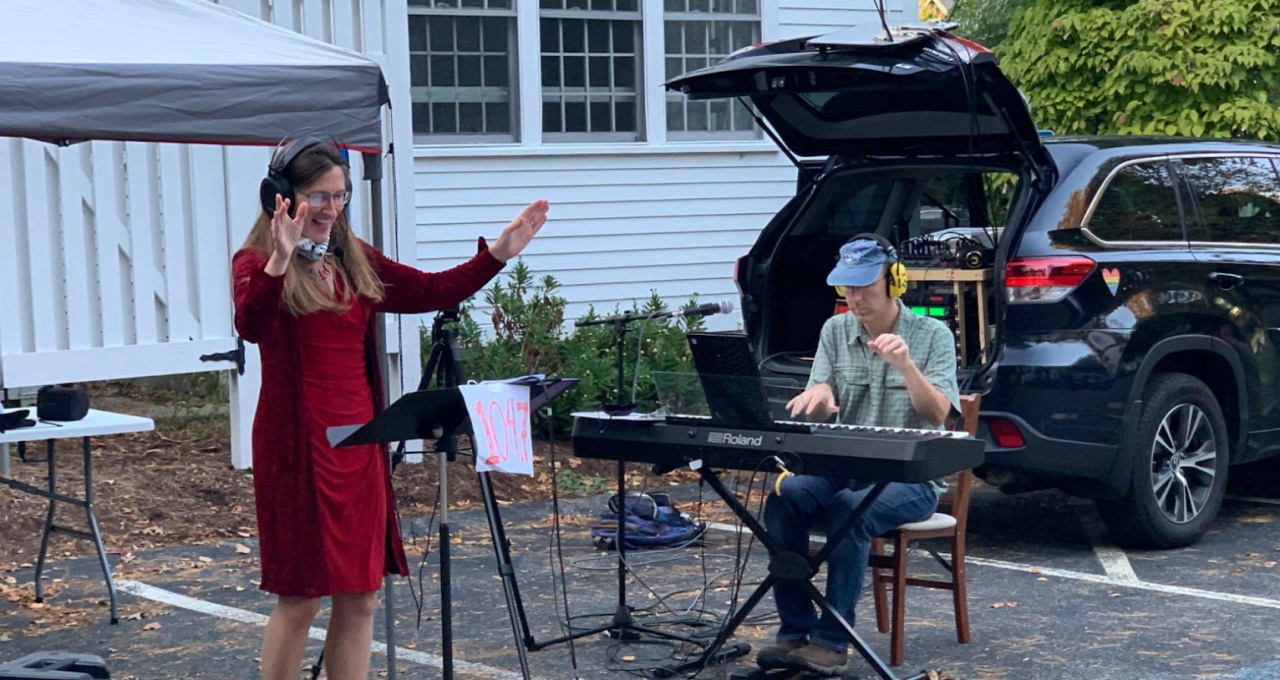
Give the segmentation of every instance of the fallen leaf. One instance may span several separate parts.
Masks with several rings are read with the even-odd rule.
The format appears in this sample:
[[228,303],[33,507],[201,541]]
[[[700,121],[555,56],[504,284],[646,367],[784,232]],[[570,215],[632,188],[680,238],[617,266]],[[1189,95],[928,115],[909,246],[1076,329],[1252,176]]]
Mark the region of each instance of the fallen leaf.
[[250,554],[252,551],[247,547],[242,544],[237,543],[234,547],[234,551],[238,554]]
[[636,657],[633,655],[625,655],[621,657],[621,660],[628,662],[634,661]]
[[1038,575],[1042,573],[1043,573],[1041,569],[1037,567],[1033,567],[1030,569],[1030,573],[1034,575]]
[[0,643],[10,642],[12,638],[9,634],[0,633]]
[[1263,563],[1263,566],[1267,568],[1271,568],[1275,566],[1277,562],[1271,561],[1267,561]]
[[201,556],[197,558],[199,559],[198,560],[203,563],[212,563],[213,559],[209,557],[205,556]]
[[149,631],[156,630],[161,628],[161,624],[157,622],[150,622],[141,627],[143,631]]

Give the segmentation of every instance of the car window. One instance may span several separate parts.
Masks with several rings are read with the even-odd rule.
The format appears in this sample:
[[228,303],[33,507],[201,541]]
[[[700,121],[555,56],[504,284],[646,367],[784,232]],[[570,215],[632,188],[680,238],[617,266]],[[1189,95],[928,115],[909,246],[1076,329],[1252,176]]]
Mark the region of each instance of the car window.
[[894,181],[881,181],[862,186],[853,191],[834,198],[831,204],[831,219],[827,233],[851,236],[866,232],[875,232],[886,203],[894,185]]
[[1193,240],[1223,242],[1275,244],[1280,241],[1280,181],[1270,159],[1258,157],[1239,157],[1235,158],[1186,158],[1181,162],[1200,221],[1191,230]]
[[804,216],[790,232],[794,235],[816,235],[850,237],[863,232],[878,232],[895,242],[931,234],[943,240],[968,237],[989,244],[1004,225],[1018,188],[1018,176],[1012,172],[975,170],[964,168],[930,168],[889,173],[839,173],[824,181]]
[[969,172],[953,171],[931,177],[924,182],[918,208],[918,219],[911,221],[908,237],[913,238],[929,235],[945,240],[954,237],[974,238],[989,245],[992,239],[1005,225],[1018,183],[1018,175],[1005,171],[987,171]]
[[803,216],[791,231],[791,235],[812,235],[839,236],[846,239],[860,233],[876,231],[891,195],[900,191],[901,179],[886,179],[867,181],[867,176],[863,174],[844,173],[835,176],[824,182]]
[[1088,232],[1105,241],[1180,241],[1184,239],[1177,201],[1165,161],[1133,164],[1123,167],[1112,177],[1087,224]]

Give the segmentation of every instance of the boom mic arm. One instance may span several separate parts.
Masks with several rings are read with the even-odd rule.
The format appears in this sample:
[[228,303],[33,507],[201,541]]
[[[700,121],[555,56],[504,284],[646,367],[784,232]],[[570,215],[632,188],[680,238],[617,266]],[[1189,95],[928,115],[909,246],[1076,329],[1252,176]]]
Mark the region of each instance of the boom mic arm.
[[617,323],[626,323],[631,321],[667,318],[691,318],[711,315],[719,313],[731,313],[736,308],[731,300],[725,299],[715,303],[707,303],[677,310],[657,312],[646,314],[625,314],[618,316],[586,320],[579,320],[574,323],[576,327]]

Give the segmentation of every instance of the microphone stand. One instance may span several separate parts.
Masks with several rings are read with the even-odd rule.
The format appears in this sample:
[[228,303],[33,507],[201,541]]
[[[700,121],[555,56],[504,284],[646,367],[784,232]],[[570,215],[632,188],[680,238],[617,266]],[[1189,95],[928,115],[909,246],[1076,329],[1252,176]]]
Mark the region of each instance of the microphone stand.
[[[636,622],[627,603],[625,554],[626,498],[625,462],[619,457],[616,470],[616,479],[619,501],[619,512],[617,533],[615,542],[618,554],[617,567],[617,605],[610,623],[588,630],[572,632],[568,635],[539,643],[539,648],[603,632],[614,639],[625,640],[638,640],[642,634],[706,647],[705,643],[688,636],[656,630],[642,626]],[[617,398],[616,411],[622,413],[634,408],[634,404],[623,404],[625,386],[624,373],[625,338],[629,323],[633,321],[681,316],[685,314],[684,310],[639,315],[628,313],[614,317],[577,321],[575,327],[611,324],[616,348],[616,380]]]

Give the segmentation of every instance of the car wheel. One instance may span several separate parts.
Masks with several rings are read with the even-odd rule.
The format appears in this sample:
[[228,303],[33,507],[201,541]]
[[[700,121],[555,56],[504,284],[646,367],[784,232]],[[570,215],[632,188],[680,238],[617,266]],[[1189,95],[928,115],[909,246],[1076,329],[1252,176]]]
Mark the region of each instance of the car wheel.
[[1113,534],[1124,543],[1142,547],[1171,548],[1189,545],[1203,536],[1219,511],[1226,488],[1229,458],[1229,437],[1224,417],[1213,393],[1202,381],[1185,374],[1159,374],[1152,378],[1144,391],[1142,411],[1136,431],[1119,453],[1132,463],[1132,477],[1127,495],[1119,500],[1098,502],[1099,508]]

